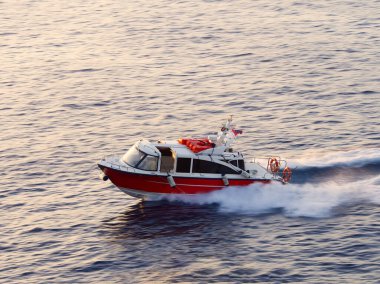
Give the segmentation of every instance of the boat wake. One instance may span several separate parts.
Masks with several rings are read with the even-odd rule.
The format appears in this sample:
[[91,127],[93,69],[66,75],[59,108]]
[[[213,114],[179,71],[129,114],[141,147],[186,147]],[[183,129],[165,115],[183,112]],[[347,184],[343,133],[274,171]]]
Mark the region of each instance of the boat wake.
[[320,158],[305,166],[298,162],[298,168],[294,177],[294,183],[285,185],[279,184],[263,185],[255,184],[247,187],[229,188],[203,195],[185,196],[169,196],[167,200],[201,205],[218,204],[221,212],[234,212],[254,214],[262,214],[280,210],[287,216],[294,217],[305,217],[322,218],[336,215],[340,208],[360,204],[371,204],[380,205],[380,153],[376,151],[357,151],[348,153],[336,154]]
[[301,159],[294,161],[291,165],[292,167],[311,168],[320,168],[343,167],[351,167],[355,168],[362,167],[368,165],[375,165],[380,166],[380,151],[377,149],[365,149],[363,150],[355,150],[343,152],[337,152],[326,154],[322,156],[318,155],[308,155]]

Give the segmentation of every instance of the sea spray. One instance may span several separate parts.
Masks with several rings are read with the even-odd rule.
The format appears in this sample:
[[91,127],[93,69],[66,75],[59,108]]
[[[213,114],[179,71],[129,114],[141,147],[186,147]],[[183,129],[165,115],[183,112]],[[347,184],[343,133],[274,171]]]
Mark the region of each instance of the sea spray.
[[318,154],[304,153],[302,158],[290,160],[290,166],[294,168],[307,168],[316,167],[320,168],[343,167],[360,167],[371,164],[379,164],[380,168],[380,153],[379,149],[359,149],[356,150],[337,152],[325,154]]
[[[335,207],[358,203],[369,203],[380,204],[380,152],[376,148],[326,154],[318,157],[311,157],[295,160],[291,165],[307,176],[313,176],[314,172],[307,169],[317,167],[320,175],[326,177],[313,182],[290,184],[273,183],[268,185],[255,184],[245,187],[228,187],[208,194],[194,195],[175,195],[165,197],[169,200],[203,205],[208,204],[218,204],[221,211],[260,214],[279,209],[287,216],[313,217],[317,218],[333,216]],[[359,166],[364,168],[372,164],[371,174],[361,171],[360,173],[356,170]],[[337,167],[343,167],[345,171],[333,171]],[[348,173],[350,175],[348,179],[341,178]]]
[[183,196],[179,195],[167,197],[167,200],[201,205],[214,204],[218,204],[221,212],[235,212],[253,214],[261,214],[270,212],[276,209],[280,209],[286,216],[293,217],[309,217],[320,218],[334,216],[334,207],[347,204],[368,203],[380,204],[380,176],[374,178],[349,184],[340,184],[333,182],[329,182],[321,184],[315,184],[291,185],[273,184],[267,185],[255,184],[245,187],[241,187],[227,188],[207,194],[199,195],[191,195]]

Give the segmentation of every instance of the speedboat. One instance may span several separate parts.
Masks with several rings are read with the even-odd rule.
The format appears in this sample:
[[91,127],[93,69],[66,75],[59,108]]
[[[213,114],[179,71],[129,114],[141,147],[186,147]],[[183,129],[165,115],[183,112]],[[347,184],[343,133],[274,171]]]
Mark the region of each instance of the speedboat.
[[[128,195],[149,200],[155,200],[171,195],[185,195],[204,194],[230,187],[243,187],[255,183],[267,184],[272,182],[287,183],[291,180],[292,171],[280,157],[271,157],[265,158],[264,163],[256,159],[249,161],[245,159],[242,153],[234,150],[232,145],[242,131],[235,129],[232,125],[232,115],[219,131],[215,134],[200,138],[181,138],[175,141],[162,141],[152,142],[142,139],[137,142],[122,156],[107,156],[100,161],[98,165],[102,172],[100,177],[105,181],[110,180],[115,186]],[[282,164],[286,165],[280,170]]]

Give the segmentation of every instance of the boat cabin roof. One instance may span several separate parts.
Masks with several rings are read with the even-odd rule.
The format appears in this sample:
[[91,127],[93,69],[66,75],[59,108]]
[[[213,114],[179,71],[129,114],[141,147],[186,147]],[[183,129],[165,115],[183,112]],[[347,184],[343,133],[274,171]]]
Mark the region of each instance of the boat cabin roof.
[[147,140],[143,139],[139,141],[134,145],[138,148],[138,149],[147,154],[153,156],[158,156],[160,155],[160,151],[155,147],[156,146]]
[[150,155],[156,156],[160,156],[165,149],[170,149],[173,155],[174,156],[182,158],[199,158],[202,156],[207,157],[211,156],[218,157],[228,160],[238,159],[239,157],[241,160],[242,156],[240,152],[223,152],[221,153],[217,151],[204,151],[205,153],[199,152],[195,153],[191,150],[185,145],[181,144],[177,140],[169,141],[160,141],[152,143],[147,140],[140,140],[136,145],[140,150]]
[[153,145],[158,149],[166,148],[170,148],[173,153],[178,157],[188,157],[190,158],[195,156],[195,154],[188,148],[186,146],[181,144],[176,141],[160,141],[156,143],[151,144]]
[[[231,153],[233,152],[215,153],[211,152],[207,153],[201,153],[207,151],[203,151],[200,153],[195,153],[188,147],[176,141],[161,142],[152,143],[147,140],[140,140],[123,156],[122,161],[130,166],[141,170],[167,172],[177,171],[181,173],[210,173],[233,174],[239,173],[239,168],[245,171],[245,165],[243,156],[240,152]],[[218,149],[218,146],[209,150]]]

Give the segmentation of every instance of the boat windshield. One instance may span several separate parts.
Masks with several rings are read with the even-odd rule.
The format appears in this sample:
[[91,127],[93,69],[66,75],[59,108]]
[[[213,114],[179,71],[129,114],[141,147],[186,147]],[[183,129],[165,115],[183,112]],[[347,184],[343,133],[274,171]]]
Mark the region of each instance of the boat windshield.
[[158,166],[158,157],[147,154],[138,149],[134,146],[132,146],[122,158],[123,162],[124,162],[130,166],[133,167],[143,170],[150,171],[156,171]]

